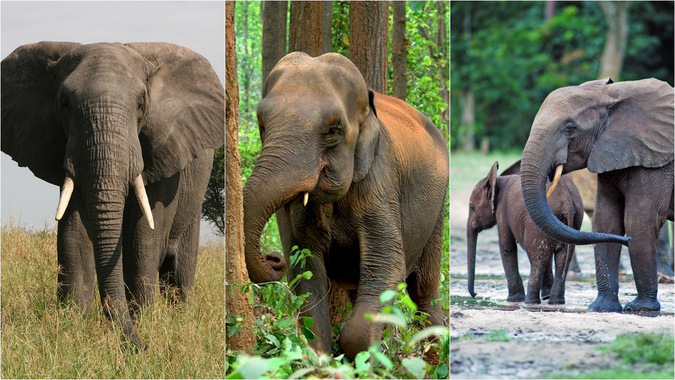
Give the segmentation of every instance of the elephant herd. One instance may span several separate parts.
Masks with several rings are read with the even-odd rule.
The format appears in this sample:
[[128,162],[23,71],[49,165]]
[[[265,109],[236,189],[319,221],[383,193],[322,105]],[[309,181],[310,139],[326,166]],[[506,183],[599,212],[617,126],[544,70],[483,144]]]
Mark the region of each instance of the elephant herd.
[[[62,187],[58,210],[58,295],[61,300],[72,299],[87,313],[91,306],[95,277],[105,315],[123,328],[124,337],[135,347],[145,347],[134,326],[134,315],[153,298],[156,287],[173,290],[184,301],[192,290],[197,262],[200,208],[211,170],[214,149],[224,145],[224,88],[207,60],[191,50],[166,43],[95,43],[42,42],[20,47],[2,61],[2,150],[43,180]],[[446,325],[446,313],[438,302],[443,237],[449,185],[449,152],[447,143],[433,122],[405,102],[370,90],[356,66],[342,55],[330,53],[317,57],[292,52],[280,60],[266,78],[257,112],[262,150],[243,191],[246,266],[252,282],[263,283],[311,270],[312,279],[300,281],[293,291],[310,294],[302,315],[314,318],[315,348],[330,353],[332,345],[328,293],[332,286],[347,290],[354,310],[337,337],[343,353],[352,358],[382,336],[381,326],[372,331],[363,314],[380,311],[379,294],[404,282],[412,299],[433,325]],[[618,261],[621,244],[628,246],[639,295],[622,309],[627,311],[658,310],[655,250],[659,231],[666,219],[673,220],[673,91],[667,83],[652,79],[630,82],[596,81],[553,91],[544,102],[535,119],[518,168],[497,176],[497,163],[473,190],[468,223],[469,291],[473,296],[476,234],[497,224],[510,301],[564,303],[564,284],[576,244],[594,244],[599,295],[588,310],[618,312]],[[575,184],[564,174],[586,167],[598,175],[593,233],[579,232],[584,205]],[[284,252],[260,253],[262,227],[275,213]],[[526,250],[532,264],[526,293],[515,261],[516,243]],[[312,251],[303,270],[286,264],[294,245]]]

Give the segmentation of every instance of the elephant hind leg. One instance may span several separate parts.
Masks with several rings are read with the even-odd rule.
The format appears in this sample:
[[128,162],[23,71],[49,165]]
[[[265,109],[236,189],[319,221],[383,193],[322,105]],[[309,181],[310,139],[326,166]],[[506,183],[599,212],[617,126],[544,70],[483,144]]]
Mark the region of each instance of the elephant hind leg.
[[406,280],[410,297],[417,305],[419,310],[429,314],[431,324],[436,325],[445,325],[448,317],[443,314],[443,312],[439,302],[434,303],[439,297],[439,288],[441,265],[443,229],[444,219],[442,212],[431,236],[423,250],[420,258],[414,271],[410,274]]
[[194,284],[198,253],[199,235],[199,219],[193,223],[189,223],[183,230],[170,240],[164,260],[159,268],[160,288],[163,294],[168,298],[174,302],[186,302]]

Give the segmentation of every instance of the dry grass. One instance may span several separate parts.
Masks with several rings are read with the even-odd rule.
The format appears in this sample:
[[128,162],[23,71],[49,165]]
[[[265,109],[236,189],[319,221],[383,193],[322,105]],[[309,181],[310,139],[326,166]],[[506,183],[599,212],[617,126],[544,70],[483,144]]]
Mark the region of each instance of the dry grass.
[[225,369],[224,324],[224,248],[222,243],[201,247],[194,292],[189,306],[171,307],[160,295],[140,316],[137,326],[140,337],[151,346],[147,352],[133,354],[122,349],[121,333],[103,317],[98,295],[95,297],[91,315],[85,319],[76,308],[59,306],[56,295],[57,270],[56,231],[30,232],[17,227],[5,226],[1,232],[1,298],[2,346],[1,377],[8,378],[223,378]]

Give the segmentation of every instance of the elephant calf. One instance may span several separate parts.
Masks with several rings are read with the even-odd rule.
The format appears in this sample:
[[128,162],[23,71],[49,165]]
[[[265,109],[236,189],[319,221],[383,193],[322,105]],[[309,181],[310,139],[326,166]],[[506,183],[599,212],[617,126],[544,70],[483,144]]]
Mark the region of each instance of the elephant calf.
[[[564,286],[569,264],[574,252],[574,245],[561,243],[551,238],[539,229],[528,216],[523,199],[519,175],[507,175],[497,176],[498,163],[496,161],[487,176],[476,184],[470,198],[470,208],[467,224],[467,237],[468,289],[472,297],[476,296],[474,289],[476,246],[478,233],[497,224],[500,250],[508,285],[508,293],[507,301],[540,304],[540,290],[543,300],[550,296],[549,304],[564,304]],[[572,180],[565,176],[561,180],[562,186],[551,193],[548,203],[555,216],[565,224],[578,230],[581,226],[583,217],[583,204],[579,193]],[[525,294],[518,268],[517,253],[517,242],[527,252],[531,266],[527,294]],[[553,255],[555,255],[555,265],[556,273],[554,279],[551,268]]]

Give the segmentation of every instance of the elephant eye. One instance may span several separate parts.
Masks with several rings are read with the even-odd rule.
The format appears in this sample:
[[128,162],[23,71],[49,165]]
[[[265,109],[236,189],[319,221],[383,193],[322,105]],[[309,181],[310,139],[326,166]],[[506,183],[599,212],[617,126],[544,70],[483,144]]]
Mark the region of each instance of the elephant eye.
[[475,212],[476,211],[475,206],[471,204],[470,206],[470,210],[471,212]]
[[576,133],[577,129],[577,125],[573,123],[567,123],[563,128],[563,132],[568,138],[573,136]]
[[335,122],[328,125],[323,134],[324,136],[324,140],[326,145],[331,146],[335,145],[342,140],[343,132],[343,125],[339,122]]

